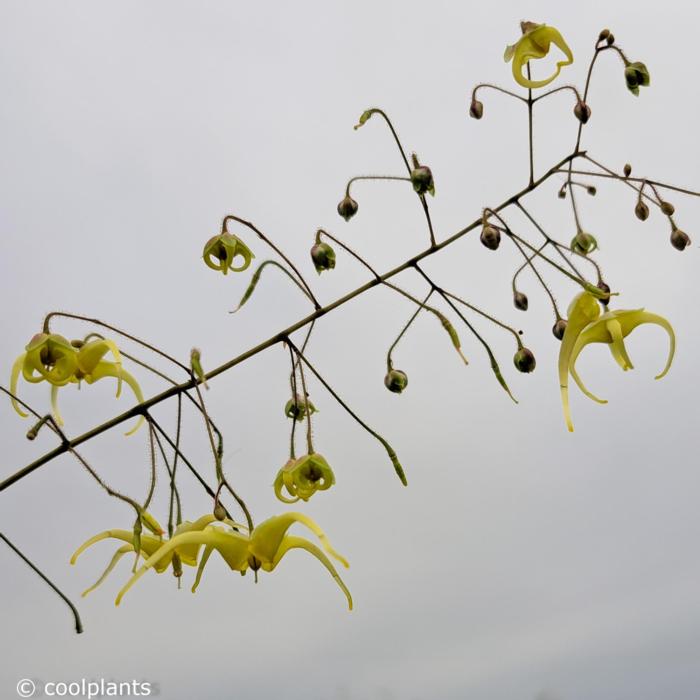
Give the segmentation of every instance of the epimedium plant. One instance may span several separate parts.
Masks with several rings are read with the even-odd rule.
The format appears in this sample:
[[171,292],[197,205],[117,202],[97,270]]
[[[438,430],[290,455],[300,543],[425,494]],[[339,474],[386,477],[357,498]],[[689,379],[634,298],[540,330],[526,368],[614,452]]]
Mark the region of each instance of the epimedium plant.
[[[568,393],[569,375],[588,399],[605,403],[585,387],[576,370],[577,358],[588,343],[605,343],[623,371],[634,368],[623,341],[639,324],[659,324],[670,336],[670,352],[660,378],[670,369],[675,349],[674,329],[663,316],[640,309],[610,309],[619,293],[606,283],[600,263],[592,256],[598,249],[597,237],[584,229],[578,193],[595,196],[597,187],[580,179],[618,182],[633,191],[633,215],[645,222],[655,208],[669,222],[671,246],[682,252],[691,240],[677,225],[675,206],[666,199],[668,191],[698,197],[700,193],[633,174],[629,163],[619,173],[582,149],[583,129],[594,114],[588,99],[595,66],[602,54],[613,53],[622,61],[624,86],[635,96],[650,85],[650,72],[642,61],[630,61],[609,30],[603,29],[595,42],[582,91],[569,83],[535,93],[553,83],[575,58],[560,30],[542,23],[522,22],[520,38],[505,49],[504,60],[511,64],[513,80],[525,93],[484,82],[473,87],[468,114],[478,121],[487,113],[480,96],[490,89],[504,94],[526,106],[529,138],[529,177],[526,185],[496,206],[485,206],[477,219],[445,239],[435,235],[427,196],[436,197],[436,180],[430,167],[413,152],[409,157],[388,114],[377,106],[363,111],[354,129],[379,121],[388,128],[406,173],[351,176],[336,211],[346,223],[361,213],[352,189],[365,181],[404,181],[418,198],[428,233],[428,247],[383,274],[338,236],[319,227],[310,251],[311,263],[319,275],[333,271],[348,257],[365,268],[371,279],[335,301],[322,305],[300,270],[274,242],[254,224],[230,213],[223,218],[220,233],[206,241],[201,258],[208,267],[223,274],[247,272],[256,256],[245,230],[276,254],[257,265],[234,313],[250,301],[267,268],[277,268],[306,298],[313,309],[307,316],[211,371],[204,371],[201,350],[194,348],[187,363],[121,329],[87,316],[58,312],[47,314],[40,332],[31,339],[11,369],[10,388],[0,387],[21,417],[35,419],[26,436],[32,441],[44,426],[57,436],[58,445],[0,483],[1,492],[68,451],[109,496],[119,499],[134,512],[129,527],[106,530],[88,539],[72,556],[71,565],[88,548],[106,539],[122,542],[100,577],[83,595],[97,588],[127,554],[133,557],[131,575],[118,594],[116,604],[150,568],[161,574],[169,570],[180,584],[186,567],[197,568],[191,591],[196,591],[209,558],[215,550],[234,572],[273,572],[290,549],[305,549],[332,575],[352,610],[352,598],[330,558],[347,567],[347,561],[333,549],[321,528],[303,512],[284,512],[255,524],[247,505],[225,476],[223,435],[207,409],[201,387],[209,389],[207,382],[269,348],[281,346],[289,356],[289,399],[280,411],[290,424],[286,462],[275,473],[273,488],[280,503],[304,502],[337,483],[330,461],[314,449],[312,421],[318,409],[311,399],[311,386],[320,387],[384,448],[401,483],[407,484],[405,472],[392,445],[357,414],[325,379],[308,356],[315,322],[340,306],[380,285],[409,300],[415,307],[387,351],[384,384],[391,393],[400,394],[410,386],[407,370],[394,367],[394,353],[420,314],[430,314],[463,362],[467,363],[458,329],[469,332],[487,357],[498,384],[516,404],[491,345],[469,320],[472,313],[506,332],[514,343],[513,367],[525,374],[536,370],[535,353],[523,343],[522,332],[442,286],[424,270],[422,262],[477,229],[484,248],[496,254],[505,240],[514,246],[522,260],[511,279],[514,308],[527,312],[530,300],[517,286],[523,271],[532,271],[553,309],[552,333],[560,345],[558,368],[563,412],[568,430],[573,430]],[[132,418],[138,419],[127,436],[144,426],[150,458],[149,488],[145,498],[137,498],[111,488],[78,450],[82,444]],[[92,383],[110,377],[116,380],[118,397],[125,382],[138,400],[131,408],[77,437],[67,437],[57,403],[59,388]],[[535,171],[533,141],[534,107],[542,100],[562,91],[572,92],[576,137],[572,150],[540,175]],[[568,245],[552,237],[526,206],[527,195],[558,177],[562,181],[556,195],[571,203],[574,234]],[[180,445],[184,400],[193,406],[201,417],[211,451],[214,479],[210,484]],[[192,521],[183,518],[179,465],[186,467],[213,500],[211,510]],[[30,383],[47,383],[51,389],[50,412],[35,409],[19,396],[19,377]],[[170,489],[166,528],[151,513],[157,473],[164,469]],[[563,276],[576,290],[565,317],[545,278],[545,270]],[[170,385],[162,392],[145,400],[135,376],[123,366],[129,362],[135,372],[151,372]],[[70,340],[50,328],[53,319],[71,319],[86,323],[91,330],[81,339]],[[76,607],[25,554],[2,534],[8,546],[57,592],[73,611],[77,632],[83,629]],[[420,299],[393,282],[394,276],[410,270],[425,284],[426,294]],[[153,416],[152,407],[170,400],[177,402],[175,428],[168,430]],[[182,374],[181,381],[144,359],[140,352],[150,352]],[[540,58],[555,57],[555,70],[547,77],[538,77]],[[296,523],[309,528],[321,545],[288,532]],[[511,210],[525,215],[529,231],[516,230],[509,220]],[[236,507],[244,516],[239,523],[229,512]],[[115,341],[118,336],[131,349],[129,353]],[[234,224],[242,229],[234,235],[228,228]]]

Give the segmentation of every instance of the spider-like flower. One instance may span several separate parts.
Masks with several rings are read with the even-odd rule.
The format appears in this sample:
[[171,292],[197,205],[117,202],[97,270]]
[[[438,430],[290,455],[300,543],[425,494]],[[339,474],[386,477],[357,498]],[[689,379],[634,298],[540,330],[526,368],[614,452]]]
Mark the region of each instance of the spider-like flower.
[[660,326],[666,330],[670,339],[670,348],[665,368],[654,378],[659,379],[666,375],[671,366],[675,351],[675,335],[671,324],[663,317],[643,309],[610,311],[600,315],[600,309],[593,295],[583,292],[574,299],[569,309],[569,316],[562,343],[559,359],[559,371],[563,408],[568,430],[573,432],[568,396],[568,376],[569,372],[584,394],[598,403],[608,403],[590,392],[582,382],[575,368],[576,360],[585,346],[591,343],[606,343],[610,348],[613,357],[623,370],[634,369],[624,344],[624,339],[638,326],[645,323],[652,323]]
[[301,395],[297,394],[294,398],[289,399],[285,405],[284,411],[286,416],[299,422],[303,421],[307,415],[309,416],[319,411],[308,398],[304,399]]
[[[58,389],[70,383],[78,383],[82,381],[91,384],[105,377],[113,377],[117,379],[117,399],[121,394],[122,382],[127,382],[139,402],[143,402],[143,396],[139,385],[132,375],[122,368],[120,351],[116,344],[108,339],[96,339],[88,342],[78,341],[69,342],[66,338],[58,334],[39,333],[35,335],[26,347],[25,352],[16,359],[11,372],[11,393],[17,396],[17,386],[20,373],[26,381],[33,383],[48,382],[51,386],[51,403],[53,417],[60,426],[64,424],[57,405]],[[17,402],[12,398],[12,405],[20,416],[27,417]],[[141,416],[134,428],[126,434],[131,434],[136,431],[143,421]],[[108,352],[112,354],[114,362],[103,359]]]
[[[70,560],[71,565],[75,564],[79,556],[88,548],[96,543],[106,539],[116,539],[127,543],[117,549],[108,565],[98,580],[80,595],[85,596],[102,584],[124,555],[131,552],[135,552],[137,546],[143,558],[149,558],[165,544],[162,538],[163,530],[153,516],[145,512],[141,516],[141,521],[151,531],[152,535],[142,534],[138,536],[133,531],[118,529],[113,529],[102,532],[85,541],[73,554]],[[158,561],[154,567],[158,573],[162,573],[171,567],[174,575],[178,577],[182,574],[182,564],[194,567],[197,563],[200,545],[184,544],[178,546]],[[176,528],[173,537],[186,532],[200,531],[217,519],[214,515],[208,514],[193,522],[185,521]],[[227,522],[240,528],[241,526],[229,521]]]
[[[311,453],[296,459],[290,459],[279,471],[274,483],[275,496],[284,503],[294,503],[300,500],[308,501],[310,497],[318,491],[323,491],[328,489],[336,482],[332,469],[324,457],[317,453]],[[287,498],[283,493],[284,488],[292,499]]]
[[146,571],[157,566],[174,552],[185,546],[204,546],[192,592],[196,590],[209,557],[215,549],[231,569],[244,574],[249,568],[256,572],[261,569],[271,573],[290,549],[304,549],[318,559],[336,581],[348,600],[348,605],[352,610],[352,596],[327,556],[313,543],[307,539],[287,534],[290,527],[298,522],[309,528],[319,539],[326,552],[340,562],[343,566],[348,567],[347,561],[334,550],[320,527],[310,518],[301,513],[292,512],[272,517],[260,524],[250,534],[231,530],[226,530],[216,525],[209,525],[201,531],[185,532],[174,536],[150,556],[120,591],[115,602],[118,606],[125,594]]
[[[236,272],[243,271],[248,268],[255,256],[242,240],[236,236],[227,232],[222,233],[209,239],[205,245],[203,252],[203,260],[208,267],[227,275],[229,270]],[[237,268],[233,264],[237,257],[242,258],[242,262]]]
[[[504,60],[508,62],[512,61],[512,70],[515,81],[523,87],[531,89],[542,87],[547,85],[557,78],[562,67],[573,63],[573,54],[558,30],[545,24],[540,24],[529,22],[522,22],[521,27],[523,35],[515,44],[507,46],[504,53]],[[546,79],[538,80],[532,80],[524,75],[523,70],[530,60],[544,58],[549,52],[552,43],[564,53],[565,60],[558,61],[554,73]]]

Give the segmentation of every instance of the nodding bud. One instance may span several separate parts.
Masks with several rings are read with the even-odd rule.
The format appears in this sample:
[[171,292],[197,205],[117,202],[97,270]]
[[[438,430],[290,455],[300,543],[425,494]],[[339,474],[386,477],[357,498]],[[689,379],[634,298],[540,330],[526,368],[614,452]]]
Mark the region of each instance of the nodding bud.
[[565,319],[558,319],[555,323],[552,328],[552,333],[560,342],[563,338],[566,330],[567,322]]
[[348,194],[340,201],[337,207],[338,214],[348,222],[358,211],[358,203]]
[[384,384],[388,390],[394,393],[402,393],[408,383],[408,379],[406,373],[400,370],[392,369],[387,372],[387,373],[384,379]]
[[615,38],[613,34],[612,33],[608,33],[606,40],[608,45],[612,45],[615,42]]
[[481,243],[490,250],[495,250],[499,248],[501,238],[500,231],[496,228],[486,223],[483,227],[480,237]]
[[610,35],[610,30],[606,28],[605,28],[600,32],[598,40],[603,41],[607,39]]
[[675,227],[671,234],[670,240],[673,247],[682,252],[691,242],[689,236],[683,231]]
[[635,207],[635,215],[639,220],[644,221],[648,218],[650,213],[649,208],[640,198]]
[[513,301],[516,308],[523,311],[527,311],[528,307],[528,300],[527,296],[523,293],[518,291],[514,291]]
[[483,116],[483,103],[480,101],[474,98],[471,103],[469,110],[469,114],[472,118],[477,119],[481,119]]
[[602,280],[597,283],[597,288],[604,292],[607,295],[598,299],[598,300],[602,305],[607,306],[610,300],[610,294],[611,290],[609,286]]
[[335,252],[331,246],[324,242],[319,242],[314,245],[310,251],[311,258],[317,273],[333,269],[336,263],[336,256]]
[[222,504],[217,500],[214,508],[213,513],[214,517],[219,521],[223,521],[227,518],[226,510]]
[[515,353],[513,360],[517,370],[524,373],[529,373],[535,370],[536,364],[536,360],[534,354],[528,348],[522,347]]
[[632,166],[628,163],[627,162],[624,166],[623,171],[625,178],[627,178],[631,175],[632,171]]
[[591,196],[595,196],[597,194],[597,190],[595,186],[588,186],[586,189],[587,193]]
[[435,187],[432,173],[429,167],[423,165],[419,165],[411,171],[410,177],[414,190],[417,194],[422,195],[428,193],[434,196],[435,192]]
[[589,106],[582,101],[578,100],[574,108],[573,112],[576,117],[582,124],[586,124],[589,120],[591,115],[591,110]]
[[674,205],[667,201],[661,201],[660,204],[661,211],[667,216],[671,216],[675,213],[675,209]]
[[561,200],[566,198],[566,185],[563,185],[558,192],[558,196]]
[[599,247],[594,236],[583,231],[579,231],[572,239],[570,247],[576,252],[584,256],[594,251]]

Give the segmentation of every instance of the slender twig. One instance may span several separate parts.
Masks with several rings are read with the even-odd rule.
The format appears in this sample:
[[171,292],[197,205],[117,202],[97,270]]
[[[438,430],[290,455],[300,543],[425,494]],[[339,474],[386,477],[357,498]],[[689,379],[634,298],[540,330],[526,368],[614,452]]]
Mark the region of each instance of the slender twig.
[[43,580],[48,584],[51,588],[66,604],[70,609],[73,615],[76,633],[80,634],[84,631],[81,619],[77,609],[67,596],[32,562],[26,557],[20,549],[16,546],[0,531],[0,537],[7,545],[14,552]]

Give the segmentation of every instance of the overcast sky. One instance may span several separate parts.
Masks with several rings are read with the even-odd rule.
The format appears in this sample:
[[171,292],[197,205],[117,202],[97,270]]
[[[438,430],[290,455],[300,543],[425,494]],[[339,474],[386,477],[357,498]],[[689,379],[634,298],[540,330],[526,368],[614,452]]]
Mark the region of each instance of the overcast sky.
[[[511,305],[510,278],[521,261],[512,247],[489,253],[473,233],[425,265],[440,284],[522,330],[538,364],[531,376],[513,371],[513,336],[470,315],[495,349],[518,406],[496,384],[481,346],[458,325],[469,367],[463,366],[433,319],[420,317],[395,352],[395,365],[409,374],[409,388],[399,397],[383,388],[385,352],[413,308],[387,289],[374,290],[319,321],[307,354],[319,370],[358,413],[393,443],[406,469],[410,487],[402,488],[381,448],[311,379],[315,442],[335,469],[337,485],[303,505],[352,564],[344,577],[356,601],[353,613],[318,561],[294,551],[256,586],[213,557],[196,596],[167,574],[148,573],[116,609],[112,601],[130,573],[124,560],[104,585],[82,601],[79,593],[98,577],[117,546],[101,542],[70,567],[69,556],[83,540],[107,528],[129,527],[133,513],[101,491],[73,459],[63,456],[1,494],[0,529],[79,603],[86,634],[75,636],[67,608],[8,550],[2,552],[0,696],[14,697],[17,680],[148,680],[169,700],[193,698],[575,700],[695,700],[700,692],[700,581],[697,447],[698,245],[680,254],[669,245],[667,221],[655,211],[645,224],[634,218],[635,194],[622,184],[600,180],[595,199],[579,192],[584,228],[597,235],[605,278],[620,295],[616,308],[647,307],[672,321],[679,341],[675,363],[665,380],[653,381],[665,361],[668,339],[658,327],[639,328],[627,342],[636,370],[623,374],[603,346],[592,347],[581,357],[580,370],[592,390],[610,400],[600,407],[572,389],[575,434],[567,434],[561,413],[551,306],[531,272],[519,278],[531,306],[525,315]],[[698,188],[697,10],[687,2],[586,3],[502,3],[396,2],[0,2],[0,236],[2,275],[0,366],[5,373],[51,309],[86,314],[120,326],[186,361],[191,346],[199,346],[207,369],[220,364],[309,313],[308,303],[276,269],[266,271],[256,293],[239,314],[230,316],[251,275],[218,275],[201,263],[201,250],[228,212],[250,219],[289,253],[325,304],[368,280],[367,272],[339,251],[336,271],[317,277],[307,254],[318,226],[340,236],[383,271],[425,248],[428,238],[419,204],[405,183],[357,183],[358,216],[347,224],[334,212],[349,177],[361,174],[402,175],[402,163],[386,128],[375,118],[356,133],[351,128],[366,107],[383,106],[403,139],[434,171],[438,193],[431,204],[438,239],[444,239],[523,187],[527,179],[527,120],[522,105],[497,93],[483,93],[484,120],[467,117],[471,86],[484,80],[515,88],[502,49],[518,38],[520,19],[558,26],[577,58],[559,79],[582,85],[597,33],[608,25],[630,57],[648,65],[653,83],[636,99],[625,90],[622,65],[612,52],[599,58],[583,142],[592,156],[618,169],[630,161],[636,174]],[[259,521],[286,509],[275,500],[271,483],[287,456],[288,356],[277,346],[214,380],[205,398],[226,439],[226,470]],[[147,432],[126,438],[117,429],[82,448],[107,481],[143,499],[148,479]],[[540,174],[571,150],[577,129],[567,91],[537,105],[535,119],[536,171]],[[113,382],[60,391],[67,433],[74,437],[132,404],[127,392],[115,402]],[[1,476],[7,476],[56,444],[48,432],[31,444],[23,438],[29,424],[0,401]],[[551,235],[568,242],[575,232],[569,203],[555,197],[561,181],[555,178],[526,201]],[[183,446],[210,482],[215,477],[202,424],[188,411]],[[184,516],[193,520],[212,506],[198,484],[182,471]],[[692,235],[700,229],[699,202],[673,193],[678,224]],[[543,266],[563,310],[577,289]],[[42,412],[48,408],[49,389],[21,383],[20,393]],[[167,521],[168,487],[161,474],[153,512]],[[232,227],[263,261],[269,254],[248,230]],[[59,320],[54,330],[78,338],[91,327]],[[395,281],[417,294],[426,294],[424,283],[408,272]],[[506,218],[534,243],[539,235],[510,209]],[[131,365],[149,396],[165,386]],[[172,427],[172,405],[155,412]]]

